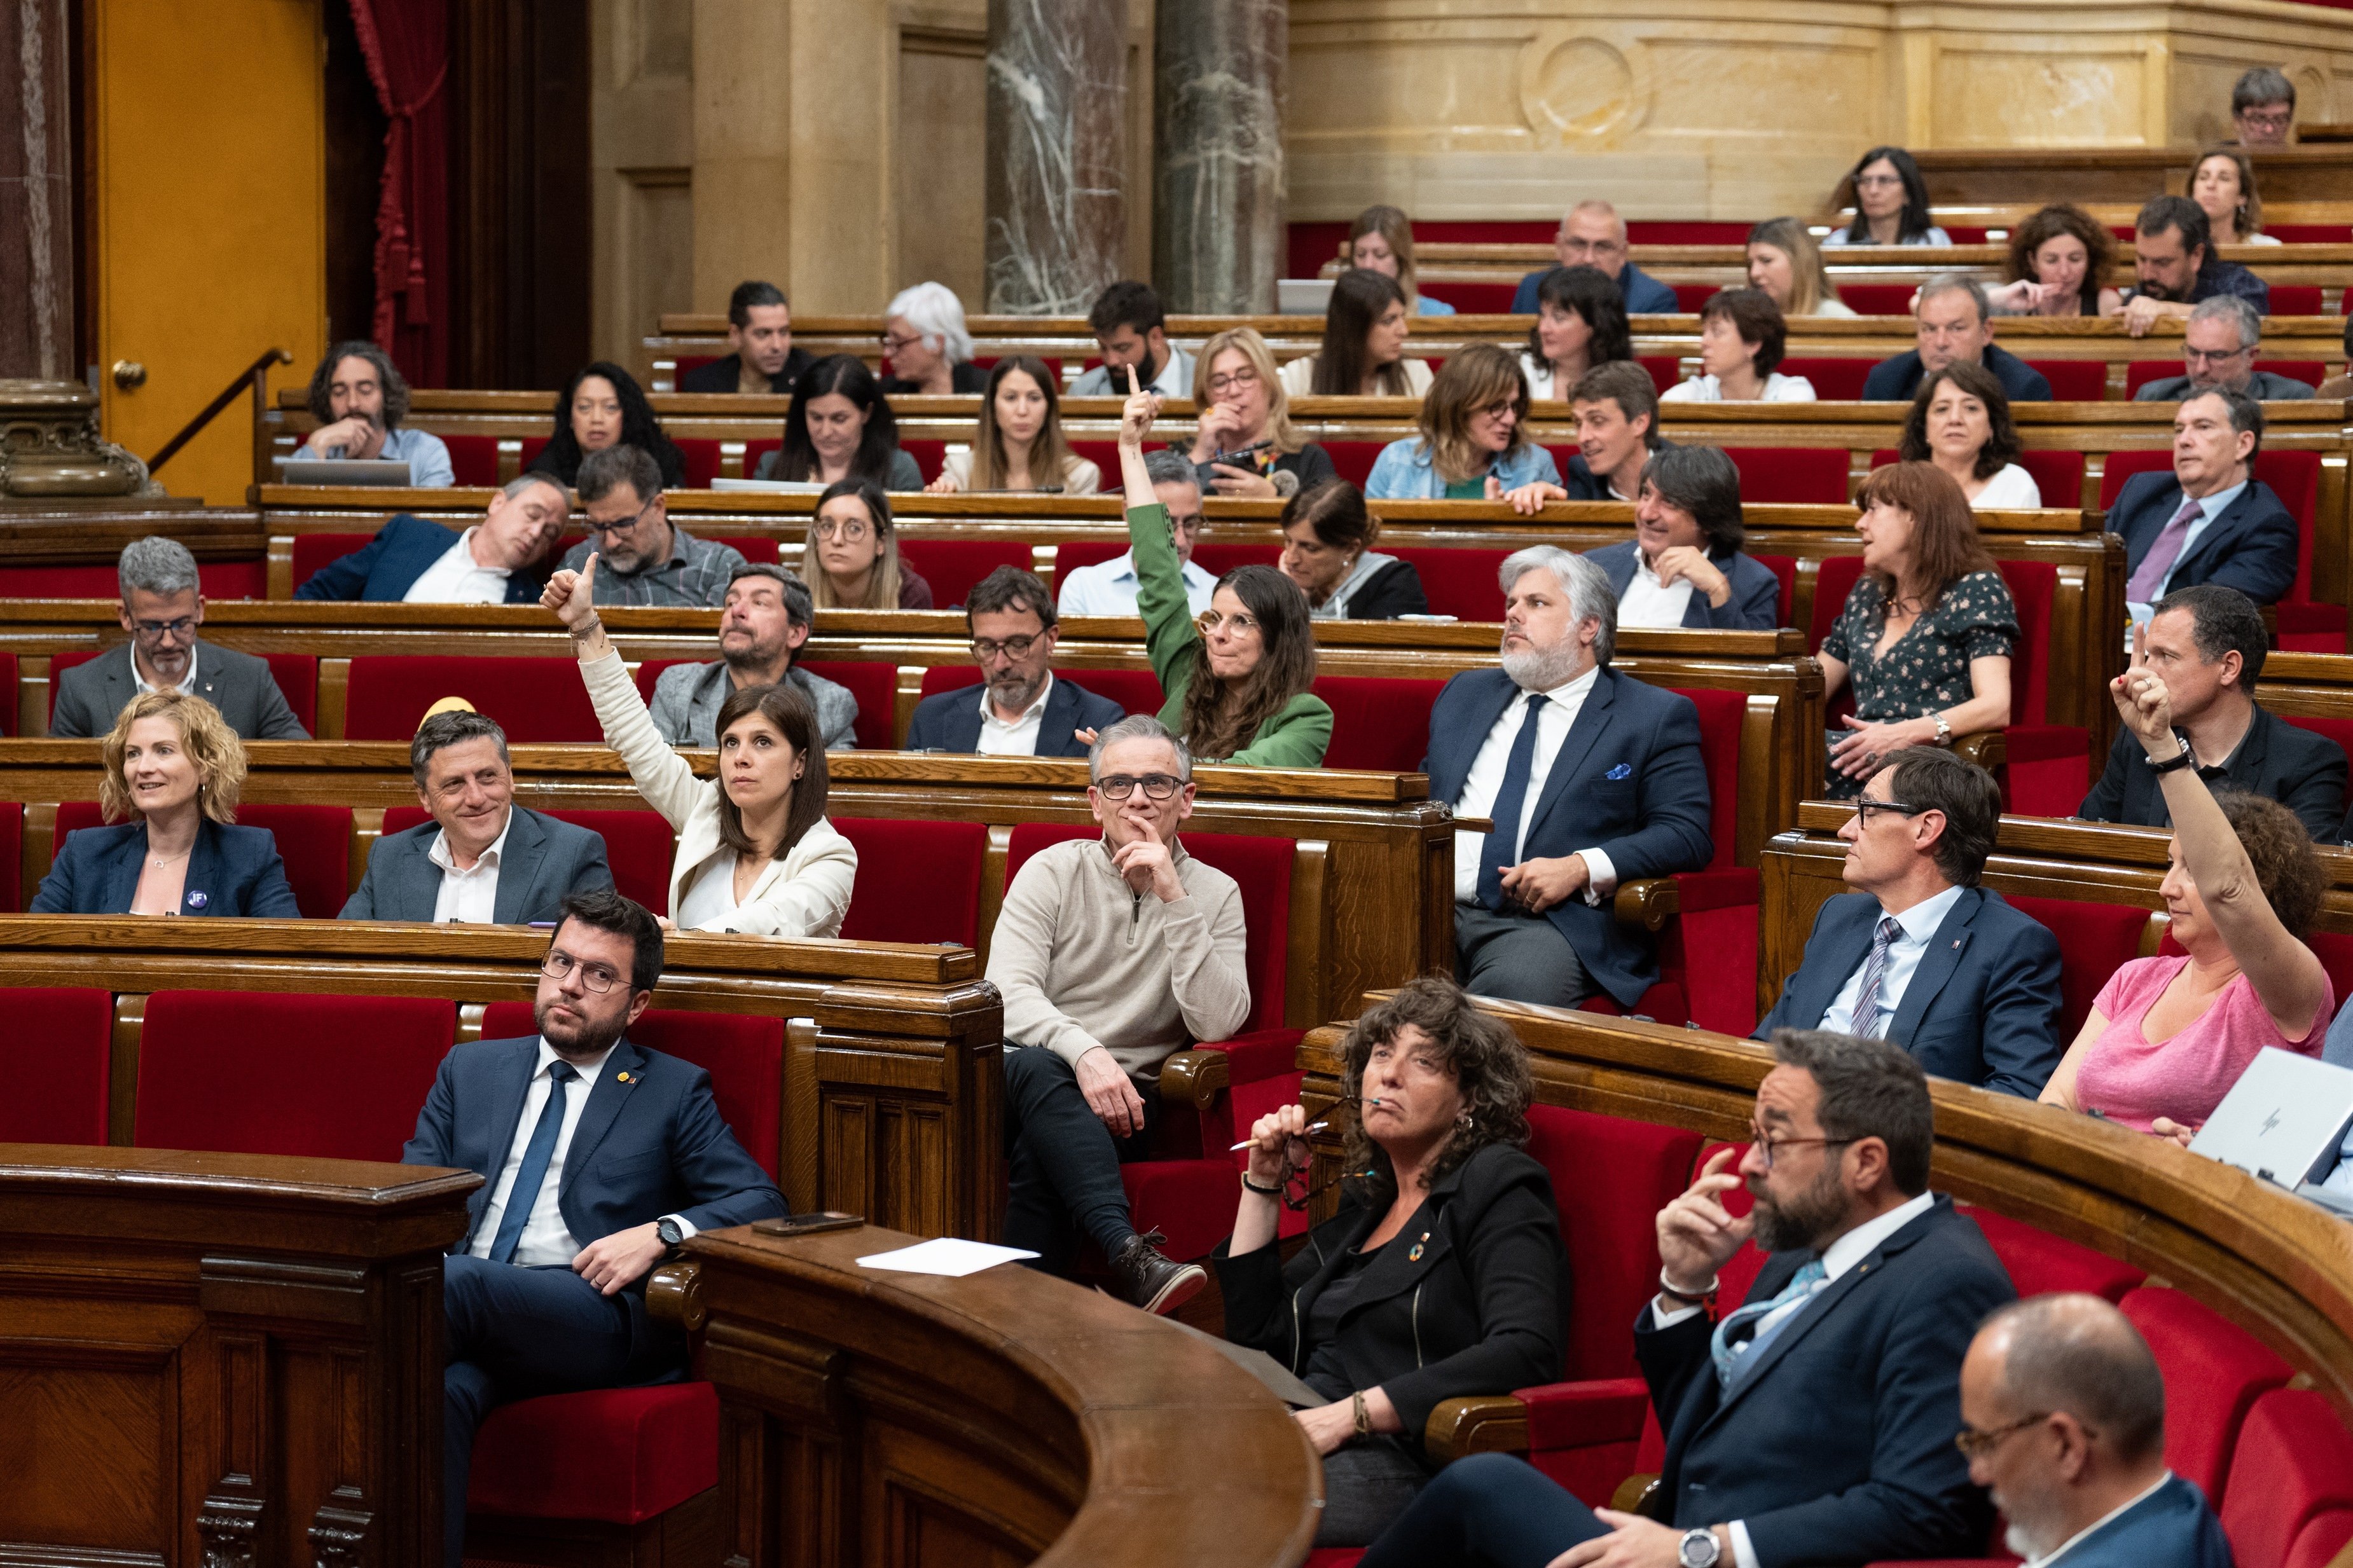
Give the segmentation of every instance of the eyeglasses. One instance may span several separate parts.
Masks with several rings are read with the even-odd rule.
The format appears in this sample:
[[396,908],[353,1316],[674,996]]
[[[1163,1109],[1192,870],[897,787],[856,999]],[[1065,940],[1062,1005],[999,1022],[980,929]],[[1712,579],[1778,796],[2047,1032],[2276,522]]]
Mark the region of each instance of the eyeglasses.
[[1117,801],[1128,799],[1139,786],[1149,800],[1165,801],[1173,797],[1183,785],[1184,781],[1168,775],[1156,773],[1139,776],[1114,774],[1095,781],[1094,788],[1107,798]]
[[[1966,1427],[1955,1436],[1955,1445],[1968,1460],[1973,1462],[1988,1457],[2008,1437],[2050,1419],[2052,1412],[2031,1415],[1994,1429],[1982,1431]],[[2097,1436],[2088,1426],[2085,1430],[2087,1436]]]
[[1778,1151],[1788,1148],[1814,1145],[1828,1147],[1851,1143],[1858,1140],[1852,1138],[1811,1137],[1785,1137],[1768,1133],[1752,1121],[1749,1131],[1752,1143],[1760,1151],[1760,1157],[1765,1170],[1770,1172],[1774,1167]]
[[1230,616],[1225,616],[1214,610],[1202,612],[1196,621],[1197,627],[1205,637],[1213,633],[1222,626],[1237,636],[1261,630],[1261,623],[1253,616],[1245,613],[1238,613]]
[[138,620],[133,623],[138,636],[148,640],[159,639],[168,635],[175,638],[181,638],[189,636],[196,623],[192,616],[183,616],[168,621]]
[[1509,416],[1515,416],[1519,411],[1515,400],[1507,399],[1499,401],[1474,411],[1478,416],[1493,419],[1500,419]]
[[559,981],[566,979],[577,969],[586,990],[599,994],[608,993],[620,977],[617,972],[607,965],[596,963],[581,964],[569,954],[560,950],[551,950],[541,966],[543,974]]
[[1913,816],[1932,808],[1892,801],[1879,801],[1867,796],[1861,796],[1852,803],[1853,812],[1868,826],[1873,812],[1892,813],[1906,816]]
[[1028,634],[1000,639],[973,638],[970,647],[975,658],[984,663],[990,662],[1001,655],[1011,659],[1018,660],[1027,657],[1041,634]]
[[2261,113],[2252,110],[2242,112],[2237,117],[2242,123],[2266,129],[2284,129],[2292,123],[2294,116],[2292,110],[2268,113]]
[[2202,351],[2184,346],[2183,354],[2186,365],[2221,364],[2253,352],[2255,345],[2249,344],[2227,351]]
[[923,334],[917,333],[897,337],[885,333],[880,337],[879,341],[885,353],[895,356],[903,352],[905,348],[918,344],[923,342]]
[[649,500],[635,513],[627,518],[616,521],[599,521],[592,517],[584,520],[585,531],[599,536],[628,531],[643,521],[661,498],[658,496]]
[[1564,254],[1574,257],[1619,254],[1626,248],[1623,243],[1615,239],[1595,240],[1558,237],[1556,241],[1556,248]]
[[870,535],[870,524],[862,520],[824,520],[813,523],[810,531],[813,537],[821,541],[839,540],[849,542],[864,542]]
[[1260,376],[1253,367],[1245,367],[1231,373],[1209,377],[1205,384],[1208,392],[1215,396],[1231,390],[1237,390],[1257,384]]

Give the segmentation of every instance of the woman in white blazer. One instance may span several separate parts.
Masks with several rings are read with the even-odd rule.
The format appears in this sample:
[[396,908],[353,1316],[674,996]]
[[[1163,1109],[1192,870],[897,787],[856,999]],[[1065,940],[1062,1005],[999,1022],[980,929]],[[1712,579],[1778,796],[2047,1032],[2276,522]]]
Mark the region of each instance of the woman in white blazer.
[[837,936],[850,903],[857,860],[855,849],[825,818],[828,788],[826,761],[813,709],[790,684],[739,688],[727,698],[717,719],[720,779],[700,780],[657,731],[621,658],[607,639],[593,604],[592,588],[597,557],[592,553],[581,573],[555,573],[542,599],[568,629],[607,743],[620,754],[640,793],[681,836],[670,878],[669,923],[679,929],[804,938]]

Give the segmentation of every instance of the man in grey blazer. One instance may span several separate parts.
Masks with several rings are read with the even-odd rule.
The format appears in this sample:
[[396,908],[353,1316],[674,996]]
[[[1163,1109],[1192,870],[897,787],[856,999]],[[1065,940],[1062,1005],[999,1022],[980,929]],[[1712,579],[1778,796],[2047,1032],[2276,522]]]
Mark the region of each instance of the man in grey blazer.
[[120,622],[131,639],[61,674],[48,732],[58,738],[85,738],[107,734],[123,707],[144,690],[176,688],[206,699],[243,741],[310,739],[275,682],[266,659],[198,641],[205,608],[196,563],[185,547],[169,538],[149,536],[126,544],[119,560]]
[[412,773],[419,800],[433,820],[377,841],[362,883],[340,912],[339,919],[513,924],[554,921],[567,896],[614,888],[602,836],[512,804],[513,783],[506,740],[497,722],[468,709],[435,713],[420,726],[412,742]]
[[2261,317],[2244,298],[2221,293],[2202,300],[2192,309],[2184,331],[2184,374],[2146,383],[2134,396],[2136,401],[2179,401],[2218,385],[2231,387],[2260,401],[2307,400],[2315,396],[2314,386],[2272,372],[2254,369],[2253,360],[2260,347]]
[[784,567],[767,563],[744,563],[735,569],[725,592],[719,637],[721,658],[712,663],[673,666],[659,674],[649,710],[658,731],[673,746],[712,747],[716,744],[716,715],[733,691],[743,687],[789,681],[809,700],[818,720],[820,735],[827,750],[855,750],[856,699],[846,688],[797,668],[797,654],[812,630],[814,605],[807,586]]

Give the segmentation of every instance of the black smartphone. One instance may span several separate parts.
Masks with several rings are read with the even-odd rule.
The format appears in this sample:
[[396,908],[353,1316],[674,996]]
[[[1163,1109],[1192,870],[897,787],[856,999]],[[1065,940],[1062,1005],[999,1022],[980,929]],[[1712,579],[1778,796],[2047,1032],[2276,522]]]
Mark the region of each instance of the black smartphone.
[[819,1211],[754,1222],[753,1229],[759,1234],[784,1237],[799,1237],[859,1227],[865,1223],[862,1216],[836,1211]]

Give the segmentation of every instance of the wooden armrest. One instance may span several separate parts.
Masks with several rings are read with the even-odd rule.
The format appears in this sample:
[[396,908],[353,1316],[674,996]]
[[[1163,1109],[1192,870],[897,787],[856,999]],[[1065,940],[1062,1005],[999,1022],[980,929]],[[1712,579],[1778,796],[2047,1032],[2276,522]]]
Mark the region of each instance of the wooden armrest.
[[1955,755],[1989,771],[1999,768],[2006,760],[2006,748],[2000,731],[1987,731],[1955,738],[1951,749]]
[[691,1333],[699,1332],[707,1319],[707,1310],[700,1293],[700,1264],[691,1258],[683,1258],[658,1266],[649,1278],[646,1293],[647,1316]]
[[1457,1397],[1442,1401],[1434,1406],[1425,1426],[1424,1445],[1429,1456],[1441,1464],[1478,1452],[1525,1452],[1530,1442],[1526,1406],[1512,1395]]
[[1224,1051],[1197,1047],[1176,1052],[1165,1059],[1157,1080],[1162,1100],[1191,1106],[1198,1111],[1212,1109],[1219,1095],[1229,1088],[1229,1058]]
[[1626,1478],[1613,1493],[1611,1506],[1617,1511],[1653,1517],[1649,1510],[1658,1495],[1661,1477],[1651,1473],[1638,1473]]
[[1672,879],[1645,879],[1621,883],[1615,892],[1612,912],[1619,924],[1642,929],[1656,935],[1679,910],[1678,889]]

